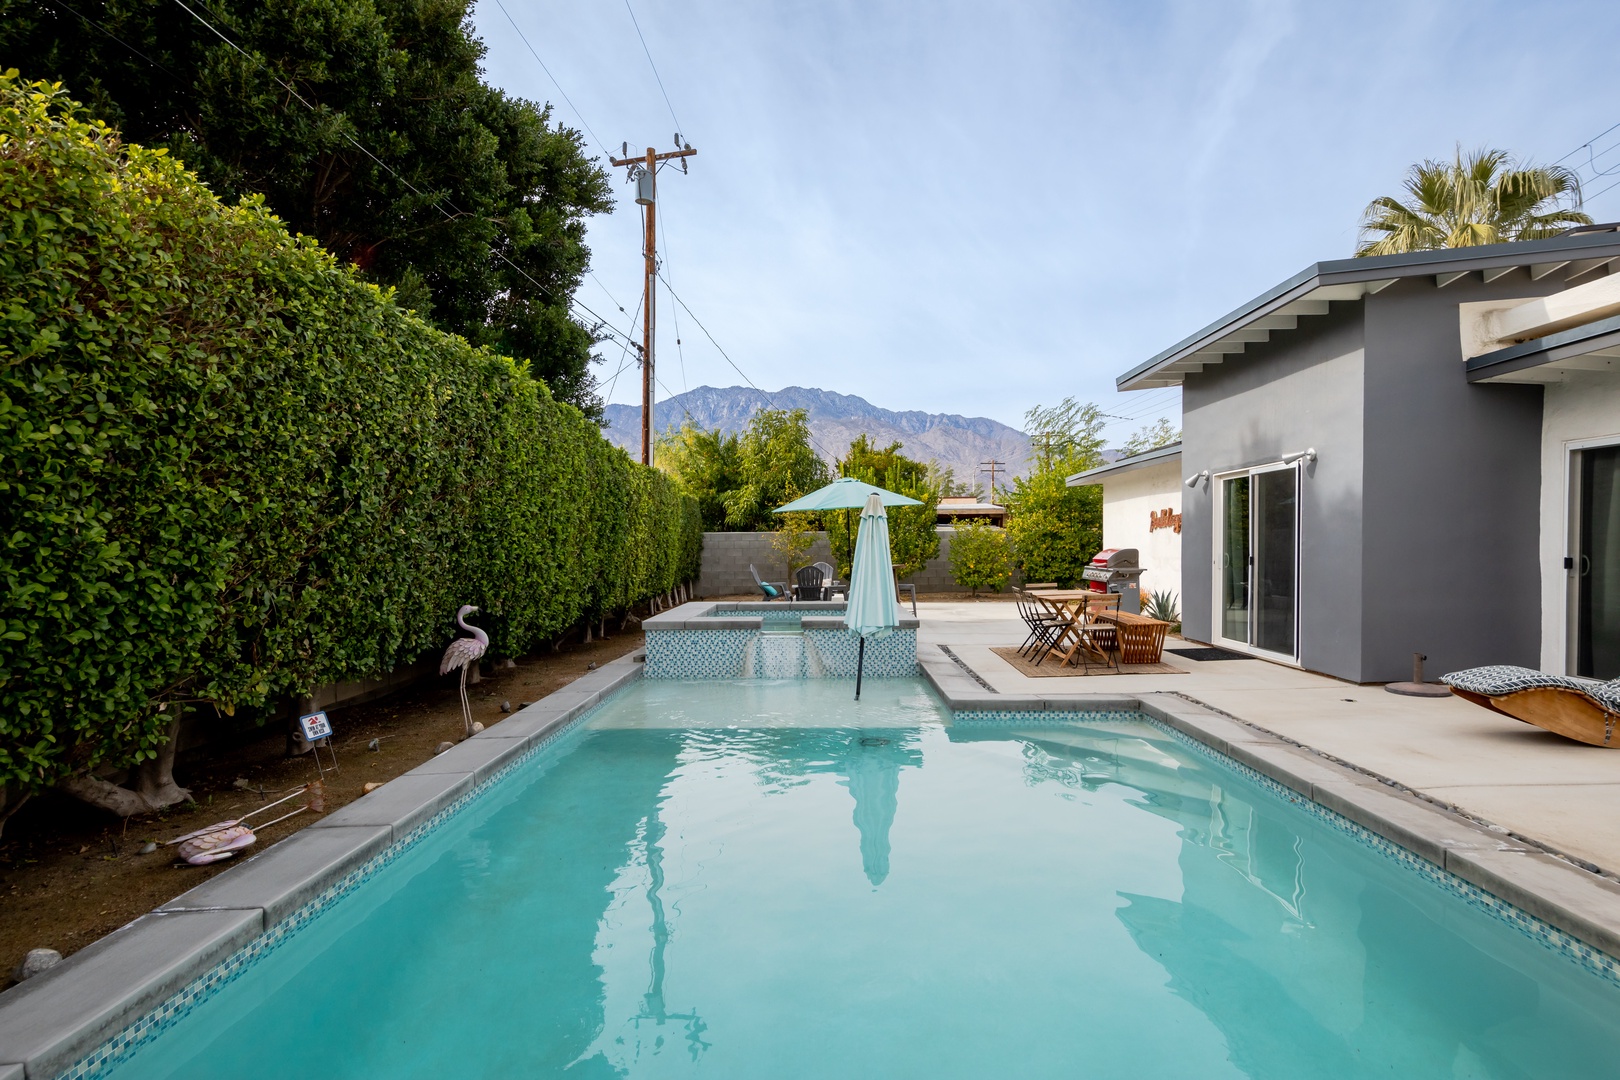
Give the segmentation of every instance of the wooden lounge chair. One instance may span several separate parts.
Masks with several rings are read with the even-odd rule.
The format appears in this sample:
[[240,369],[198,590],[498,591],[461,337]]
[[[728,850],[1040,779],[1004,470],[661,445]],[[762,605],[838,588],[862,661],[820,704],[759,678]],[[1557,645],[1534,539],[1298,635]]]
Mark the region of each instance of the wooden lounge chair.
[[1473,703],[1571,739],[1599,747],[1620,749],[1620,680],[1605,682],[1551,674],[1513,666],[1486,666],[1445,675],[1440,679],[1458,696]]

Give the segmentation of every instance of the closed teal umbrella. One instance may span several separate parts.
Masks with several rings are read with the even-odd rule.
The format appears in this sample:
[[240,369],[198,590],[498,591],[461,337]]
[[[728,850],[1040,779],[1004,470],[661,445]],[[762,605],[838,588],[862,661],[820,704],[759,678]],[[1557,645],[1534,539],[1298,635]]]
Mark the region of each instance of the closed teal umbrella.
[[856,701],[860,696],[865,644],[869,638],[881,638],[897,627],[899,619],[896,590],[892,575],[892,561],[887,518],[879,493],[872,491],[862,512],[853,561],[845,618],[846,629],[859,636]]

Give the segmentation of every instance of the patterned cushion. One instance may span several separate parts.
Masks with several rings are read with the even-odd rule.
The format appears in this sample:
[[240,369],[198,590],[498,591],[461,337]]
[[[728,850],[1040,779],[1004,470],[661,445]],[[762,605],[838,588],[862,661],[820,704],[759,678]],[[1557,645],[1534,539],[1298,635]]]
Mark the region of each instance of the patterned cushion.
[[1507,665],[1491,665],[1443,675],[1440,681],[1459,690],[1492,697],[1498,697],[1524,690],[1539,688],[1561,688],[1585,694],[1607,710],[1620,712],[1620,679],[1609,682],[1599,682]]

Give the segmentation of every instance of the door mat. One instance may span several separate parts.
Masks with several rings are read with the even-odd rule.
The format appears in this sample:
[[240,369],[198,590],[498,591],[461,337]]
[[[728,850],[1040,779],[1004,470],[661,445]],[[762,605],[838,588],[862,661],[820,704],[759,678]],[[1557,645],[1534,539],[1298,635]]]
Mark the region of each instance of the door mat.
[[1186,649],[1172,649],[1166,650],[1188,659],[1200,662],[1254,659],[1249,656],[1214,647],[1203,647]]
[[1094,661],[1089,670],[1084,664],[1062,665],[1058,656],[1049,656],[1044,663],[1037,665],[1019,654],[1016,647],[994,647],[990,650],[1024,675],[1030,677],[1061,677],[1147,674],[1187,674],[1185,670],[1166,663],[1144,664],[1126,664],[1115,667],[1104,667]]

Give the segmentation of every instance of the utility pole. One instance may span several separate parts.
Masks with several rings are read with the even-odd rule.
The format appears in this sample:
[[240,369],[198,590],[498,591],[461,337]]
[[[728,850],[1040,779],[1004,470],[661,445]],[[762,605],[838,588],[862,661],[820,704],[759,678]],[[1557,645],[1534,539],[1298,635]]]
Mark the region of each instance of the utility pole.
[[655,376],[654,343],[656,325],[655,296],[658,266],[656,251],[656,176],[661,163],[680,158],[683,173],[687,170],[684,159],[698,153],[676,133],[674,139],[677,150],[661,153],[648,146],[644,157],[629,157],[627,142],[621,146],[622,158],[609,158],[612,165],[628,167],[630,176],[637,184],[636,202],[645,207],[644,256],[643,345],[642,349],[643,391],[641,416],[642,434],[641,463],[652,465],[652,407]]
[[1006,463],[999,460],[991,459],[993,460],[980,462],[981,472],[988,471],[990,478],[990,493],[989,498],[993,502],[995,495],[995,480],[998,470],[1004,467]]

